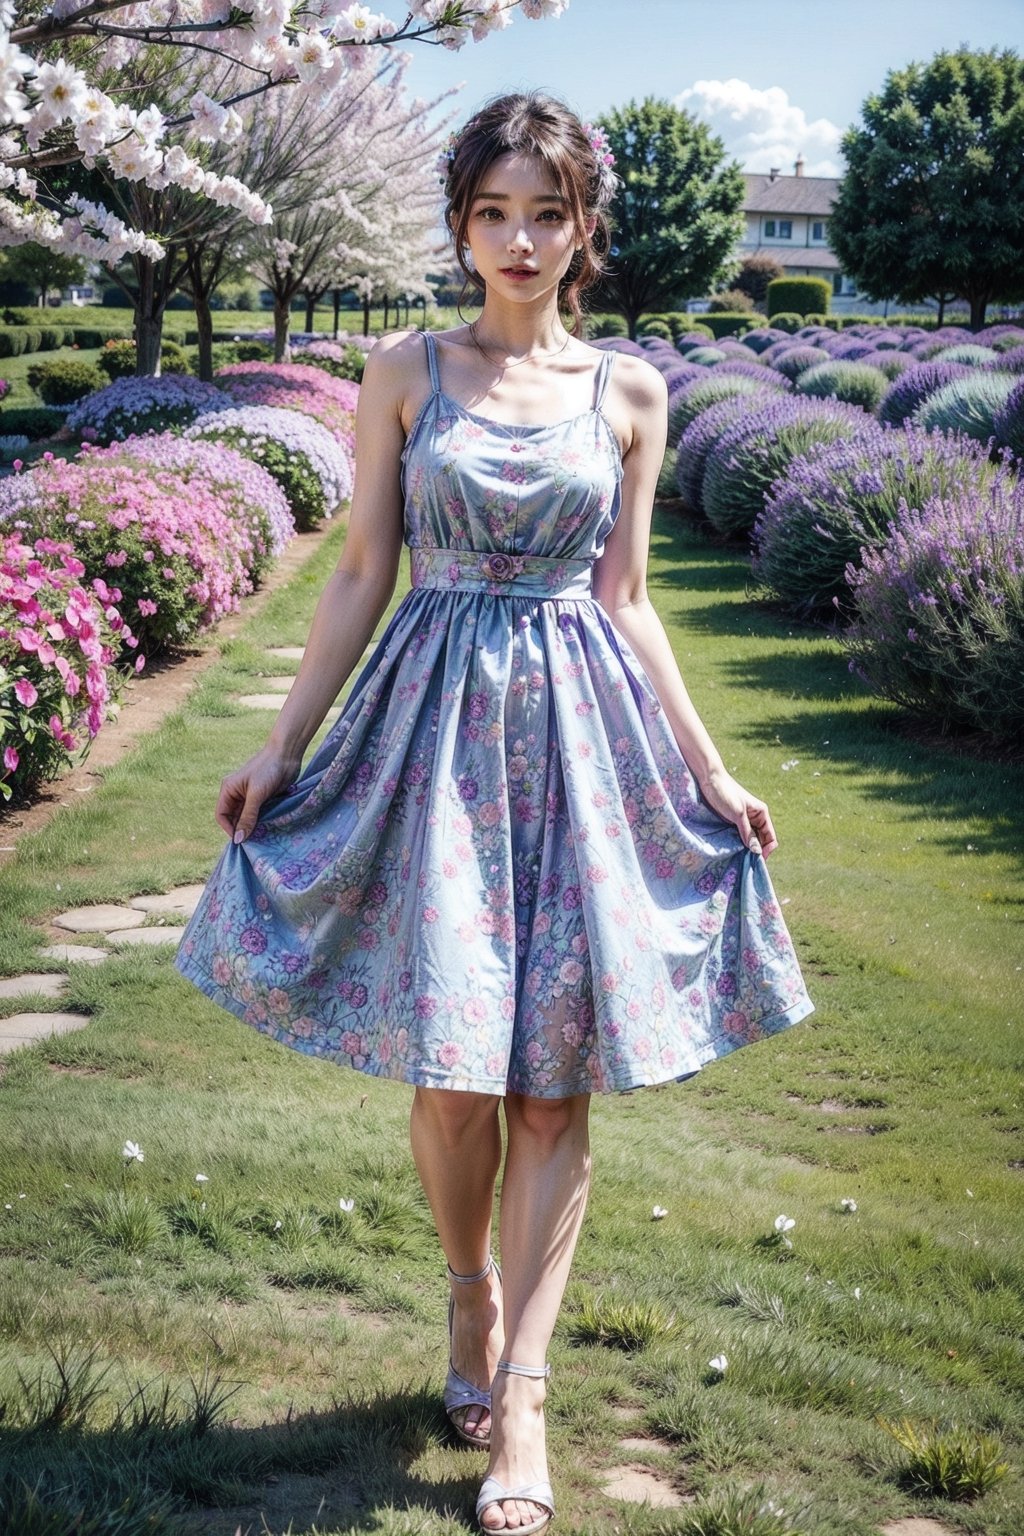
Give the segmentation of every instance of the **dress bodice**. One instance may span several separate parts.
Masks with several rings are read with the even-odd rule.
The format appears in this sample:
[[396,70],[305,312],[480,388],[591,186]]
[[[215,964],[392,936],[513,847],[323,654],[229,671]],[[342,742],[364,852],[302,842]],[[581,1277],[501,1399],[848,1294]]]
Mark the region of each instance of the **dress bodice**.
[[554,424],[518,425],[498,422],[468,410],[441,390],[434,335],[424,332],[432,390],[415,419],[402,453],[402,482],[405,499],[405,541],[411,548],[493,551],[558,559],[592,560],[598,557],[619,511],[622,464],[617,437],[601,410],[614,353],[604,351],[595,374],[594,406],[587,411]]

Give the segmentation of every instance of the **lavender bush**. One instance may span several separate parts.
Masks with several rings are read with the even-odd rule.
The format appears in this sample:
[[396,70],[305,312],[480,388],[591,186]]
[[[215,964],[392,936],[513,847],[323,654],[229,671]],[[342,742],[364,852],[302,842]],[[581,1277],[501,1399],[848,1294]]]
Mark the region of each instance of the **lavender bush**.
[[1016,345],[999,353],[998,361],[987,366],[992,370],[1011,372],[1017,374],[1024,373],[1024,345]]
[[[749,411],[755,397],[741,394],[727,397],[703,410],[687,427],[680,438],[676,459],[676,487],[687,509],[695,513],[703,513],[702,485],[708,456],[720,437]],[[758,401],[766,401],[770,396],[758,395]]]
[[849,579],[858,615],[846,638],[852,664],[875,691],[945,729],[966,727],[1019,743],[1024,733],[1024,482],[1002,478],[984,485],[967,485],[918,509],[901,508],[889,537],[879,548],[867,551],[859,568],[851,568]]
[[982,365],[997,360],[999,354],[994,349],[971,342],[965,342],[944,348],[935,355],[940,361],[959,362],[974,366]]
[[680,436],[694,419],[711,406],[724,399],[742,396],[759,397],[766,383],[770,388],[771,376],[765,369],[765,381],[755,381],[736,374],[720,373],[716,370],[683,387],[670,401],[668,444],[678,443]]
[[795,384],[798,393],[817,398],[835,398],[861,407],[868,412],[876,410],[887,390],[888,381],[880,371],[859,362],[845,361],[832,361],[816,365],[802,373]]
[[750,331],[743,337],[743,344],[756,353],[761,354],[776,342],[783,341],[791,341],[792,338],[782,331],[771,327],[761,327]]
[[751,409],[716,442],[707,460],[701,493],[705,515],[718,531],[728,535],[752,531],[767,492],[795,457],[804,454],[813,443],[853,438],[875,428],[874,421],[858,408],[839,401],[796,397],[773,399]]
[[949,383],[926,399],[913,414],[912,421],[925,430],[939,429],[958,432],[986,443],[995,435],[995,417],[1017,384],[1016,375],[972,370],[969,376]]
[[890,382],[915,366],[914,360],[905,353],[898,350],[887,350],[880,348],[867,354],[859,360],[862,366],[871,366],[883,374],[886,380]]
[[926,399],[948,383],[971,375],[972,371],[967,365],[941,362],[918,362],[889,387],[877,410],[878,420],[891,425],[899,425],[911,419],[918,408]]
[[754,573],[772,596],[799,617],[850,616],[852,604],[845,574],[848,567],[859,565],[862,549],[878,547],[898,514],[901,502],[918,508],[934,497],[945,497],[966,484],[979,485],[1009,476],[1008,468],[991,464],[983,447],[972,440],[908,429],[878,427],[855,440],[815,446],[806,456],[793,460],[784,476],[772,485],[754,529]]
[[998,445],[1008,448],[1018,460],[1024,461],[1024,378],[1017,381],[996,413],[993,419],[994,434]]
[[777,354],[773,349],[762,355],[769,359],[772,370],[794,383],[803,373],[821,363],[829,361],[829,355],[823,348],[813,345],[784,346]]
[[686,354],[686,360],[693,364],[698,364],[705,367],[709,367],[721,362],[726,358],[727,354],[716,346],[706,345],[689,349]]

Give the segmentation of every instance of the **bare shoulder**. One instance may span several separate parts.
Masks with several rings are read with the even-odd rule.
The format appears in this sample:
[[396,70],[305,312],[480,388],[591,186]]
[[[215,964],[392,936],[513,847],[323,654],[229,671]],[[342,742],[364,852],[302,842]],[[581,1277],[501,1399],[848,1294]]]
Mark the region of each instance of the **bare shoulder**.
[[401,330],[386,333],[378,338],[368,353],[364,373],[364,381],[367,373],[384,385],[408,378],[409,370],[417,360],[422,364],[424,349],[424,342],[421,332],[414,330]]
[[628,406],[637,411],[649,411],[667,401],[667,388],[663,375],[648,361],[632,353],[618,353],[612,376],[620,396]]
[[667,386],[660,372],[643,358],[615,349],[604,411],[619,439],[624,459],[640,443],[652,442],[652,453],[662,453],[667,430]]

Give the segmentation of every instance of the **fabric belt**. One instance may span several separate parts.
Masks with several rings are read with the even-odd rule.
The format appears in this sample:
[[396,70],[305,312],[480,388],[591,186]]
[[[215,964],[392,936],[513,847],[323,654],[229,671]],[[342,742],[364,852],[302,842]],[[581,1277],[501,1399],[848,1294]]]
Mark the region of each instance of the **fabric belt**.
[[492,551],[460,550],[445,548],[413,547],[411,551],[411,579],[413,587],[447,591],[474,591],[496,596],[546,598],[587,598],[592,596],[592,561],[583,559],[557,559]]

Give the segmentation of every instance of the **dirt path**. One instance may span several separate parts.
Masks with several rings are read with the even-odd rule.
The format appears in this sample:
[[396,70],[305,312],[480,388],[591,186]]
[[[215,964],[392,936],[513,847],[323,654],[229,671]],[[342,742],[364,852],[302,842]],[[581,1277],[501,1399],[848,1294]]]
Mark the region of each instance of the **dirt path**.
[[92,743],[87,760],[39,789],[30,802],[13,808],[0,808],[0,867],[13,857],[20,839],[41,829],[61,806],[73,803],[77,795],[88,793],[104,780],[106,771],[184,702],[198,676],[219,659],[221,643],[237,636],[252,617],[259,613],[273,593],[288,582],[318,547],[330,525],[294,536],[268,573],[264,584],[258,591],[242,599],[239,610],[202,635],[194,647],[173,660],[157,660],[126,684],[117,720],[105,724]]

